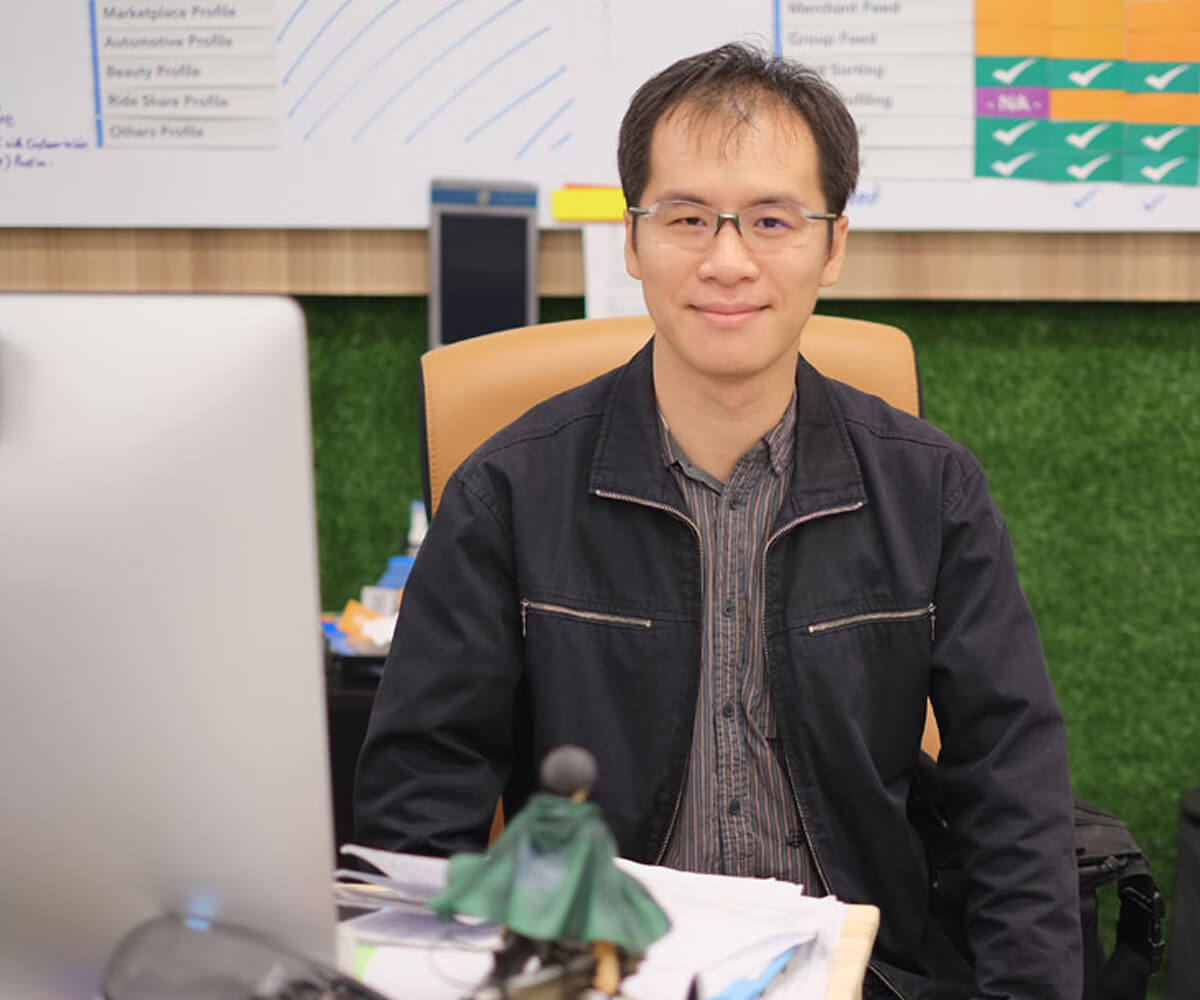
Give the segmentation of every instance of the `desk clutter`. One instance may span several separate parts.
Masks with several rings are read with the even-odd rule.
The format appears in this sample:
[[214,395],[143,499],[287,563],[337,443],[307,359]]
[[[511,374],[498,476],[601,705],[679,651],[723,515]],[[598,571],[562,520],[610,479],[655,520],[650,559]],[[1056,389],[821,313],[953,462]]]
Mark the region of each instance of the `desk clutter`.
[[[793,883],[685,872],[618,859],[617,867],[643,884],[669,918],[672,930],[650,945],[637,970],[621,983],[619,995],[634,1000],[727,1000],[759,997],[771,983],[780,996],[825,997],[836,944],[850,907],[833,898],[805,897]],[[444,887],[449,862],[346,845],[342,851],[370,863],[376,872],[338,871],[338,904],[370,909],[342,926],[356,947],[355,972],[364,983],[384,994],[446,1000],[500,995],[480,989],[493,965],[494,953],[502,947],[503,933],[497,925],[470,919],[439,918],[424,902]],[[527,986],[545,988],[546,977],[528,976]],[[568,989],[572,978],[588,980],[569,968],[563,974]],[[539,996],[576,996],[560,988]],[[524,996],[511,987],[508,995],[515,1000]],[[866,954],[856,976],[860,985]]]
[[343,925],[358,949],[357,973],[369,985],[381,991],[431,998],[486,1000],[621,996],[642,1000],[748,1000],[768,994],[825,997],[832,958],[848,908],[831,897],[814,900],[793,883],[689,873],[617,859],[614,841],[597,808],[585,800],[596,775],[592,755],[577,747],[560,747],[548,755],[542,766],[542,786],[485,854],[458,854],[448,860],[402,855],[356,845],[343,846],[342,852],[368,864],[374,871],[339,869],[335,875],[338,904],[369,910]]
[[381,661],[388,652],[404,587],[428,527],[426,508],[422,500],[415,499],[410,502],[409,526],[405,553],[388,557],[387,566],[374,583],[362,585],[358,599],[349,599],[340,614],[329,613],[321,616],[328,666],[344,672],[353,672],[360,667],[378,666],[370,661]]

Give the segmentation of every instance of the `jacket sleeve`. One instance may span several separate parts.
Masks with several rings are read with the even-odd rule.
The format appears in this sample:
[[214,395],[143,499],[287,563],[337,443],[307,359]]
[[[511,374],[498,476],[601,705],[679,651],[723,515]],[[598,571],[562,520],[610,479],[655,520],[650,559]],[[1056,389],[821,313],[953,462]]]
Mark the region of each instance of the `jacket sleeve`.
[[974,956],[978,994],[988,998],[1076,1000],[1082,993],[1082,948],[1073,833],[1073,805],[1063,721],[1047,672],[1033,614],[1020,587],[1007,526],[989,497],[985,476],[973,459],[966,455],[952,464],[943,504],[943,548],[936,593],[937,624],[930,692],[943,743],[938,768],[948,820],[962,852],[968,888],[966,933]]
[[391,850],[437,855],[484,848],[494,807],[511,771],[513,710],[521,671],[519,620],[509,530],[496,503],[457,474],[450,479],[405,587],[401,610],[358,763],[355,800],[355,838],[361,843]]

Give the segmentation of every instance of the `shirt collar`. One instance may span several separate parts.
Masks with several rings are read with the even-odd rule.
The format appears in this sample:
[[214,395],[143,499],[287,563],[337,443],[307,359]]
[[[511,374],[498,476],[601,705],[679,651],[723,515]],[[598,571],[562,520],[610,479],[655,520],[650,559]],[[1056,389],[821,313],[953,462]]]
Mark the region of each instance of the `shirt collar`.
[[[794,390],[781,420],[765,434],[748,452],[765,446],[767,460],[775,474],[782,476],[789,473],[794,464],[796,415],[797,411],[796,394]],[[702,481],[711,481],[710,485],[720,486],[706,472],[691,461],[674,438],[665,417],[658,411],[660,438],[660,452],[663,463],[667,468],[677,465],[685,474]]]

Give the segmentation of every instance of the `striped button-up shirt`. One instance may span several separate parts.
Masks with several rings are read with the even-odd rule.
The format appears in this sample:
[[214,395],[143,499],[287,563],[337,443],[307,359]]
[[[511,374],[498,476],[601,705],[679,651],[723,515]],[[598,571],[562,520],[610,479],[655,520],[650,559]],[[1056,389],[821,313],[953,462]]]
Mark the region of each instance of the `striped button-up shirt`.
[[780,422],[737,462],[724,485],[689,460],[662,422],[663,459],[672,472],[699,533],[703,571],[703,634],[701,671],[691,753],[680,806],[663,864],[694,871],[784,879],[802,883],[810,894],[822,891],[803,834],[782,756],[766,673],[763,620],[763,557],[768,534],[789,484],[794,464],[795,396]]

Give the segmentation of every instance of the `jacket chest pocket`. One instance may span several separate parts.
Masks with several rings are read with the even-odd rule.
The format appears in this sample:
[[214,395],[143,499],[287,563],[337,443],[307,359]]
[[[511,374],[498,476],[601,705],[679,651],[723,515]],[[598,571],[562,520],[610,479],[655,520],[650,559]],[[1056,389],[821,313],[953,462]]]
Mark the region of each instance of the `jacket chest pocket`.
[[865,612],[833,618],[808,624],[806,631],[810,635],[819,635],[824,633],[870,625],[911,622],[928,618],[930,643],[934,641],[936,625],[936,607],[932,602],[921,606],[909,609]]
[[886,779],[907,766],[915,756],[925,719],[936,609],[932,603],[913,603],[902,603],[899,608],[853,609],[793,625],[787,636],[792,660],[791,680],[800,703],[809,707],[804,716],[815,746],[846,752],[846,738],[872,759],[877,770]]
[[528,636],[529,623],[530,617],[542,615],[587,624],[636,629],[648,632],[653,626],[652,620],[640,617],[621,615],[567,606],[561,604],[544,602],[523,598],[520,602],[522,636]]
[[[560,732],[564,740],[605,746],[624,725],[641,732],[642,727],[660,727],[668,737],[672,727],[660,724],[677,713],[685,674],[680,666],[681,651],[697,646],[685,624],[665,618],[653,619],[631,612],[586,607],[585,602],[524,599],[520,603],[526,679],[535,716],[548,732]],[[589,737],[596,719],[605,720],[602,730]]]

